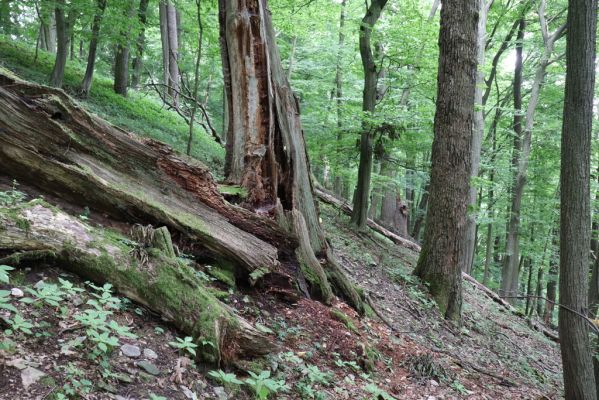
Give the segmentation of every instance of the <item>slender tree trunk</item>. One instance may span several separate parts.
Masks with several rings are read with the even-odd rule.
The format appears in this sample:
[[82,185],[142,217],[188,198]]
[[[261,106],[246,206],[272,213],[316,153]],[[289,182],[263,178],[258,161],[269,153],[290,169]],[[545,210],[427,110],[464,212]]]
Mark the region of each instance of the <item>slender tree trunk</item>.
[[93,80],[97,49],[99,39],[99,35],[101,23],[106,6],[106,0],[97,0],[96,5],[96,10],[92,25],[92,31],[87,60],[87,65],[81,88],[81,94],[85,97],[89,94]]
[[292,40],[291,49],[289,57],[289,59],[287,71],[287,77],[288,81],[291,81],[291,79],[293,71],[294,61],[296,49],[297,41],[297,36],[293,36]]
[[[471,177],[474,178],[478,177],[485,123],[484,122],[484,111],[483,94],[485,79],[484,72],[486,37],[487,14],[492,1],[482,0],[478,0],[480,7],[479,17],[477,30],[478,34],[477,45],[477,82],[475,96],[475,108],[473,133],[471,141]],[[467,222],[464,246],[465,244],[464,257],[460,262],[462,270],[468,274],[471,274],[474,260],[476,241],[476,218],[474,213],[470,211],[467,217]],[[477,189],[471,184],[469,191],[469,203],[472,208],[476,205],[477,195]]]
[[168,90],[168,86],[170,82],[169,61],[169,56],[170,52],[169,47],[169,32],[168,27],[167,4],[168,0],[159,0],[159,15],[160,27],[162,50],[163,74],[163,82],[166,86],[165,87],[165,95],[170,94],[170,91]]
[[174,5],[169,1],[167,4],[168,37],[169,45],[169,85],[172,90],[171,95],[174,107],[178,107],[178,94],[180,83],[180,79],[178,63],[178,34],[177,11]]
[[372,30],[380,17],[383,9],[388,0],[373,0],[367,10],[360,27],[359,47],[364,73],[363,103],[362,108],[364,115],[360,140],[360,158],[358,170],[358,179],[354,195],[351,222],[358,230],[366,229],[367,217],[373,161],[373,144],[374,126],[366,120],[372,117],[375,110],[377,91],[378,73],[372,50],[371,39]]
[[540,297],[543,297],[543,292],[542,294],[544,275],[544,268],[542,264],[538,269],[537,276],[537,281],[535,295],[537,296],[536,303],[536,312],[538,317],[541,318],[543,314],[543,299]]
[[444,316],[452,321],[461,322],[462,290],[461,286],[462,274],[460,263],[465,249],[462,242],[465,234],[471,165],[471,139],[473,132],[477,51],[478,1],[449,0],[444,2],[441,12],[440,46],[437,99],[434,127],[435,132],[432,153],[430,202],[427,213],[427,224],[425,229],[423,247],[414,273],[427,283]]
[[414,224],[413,229],[411,235],[415,240],[419,240],[420,234],[428,208],[428,203],[430,186],[430,182],[427,182],[423,189],[423,193],[420,199],[418,206]]
[[128,93],[129,79],[129,46],[124,44],[117,44],[117,50],[115,55],[114,76],[114,89],[115,93],[119,94],[126,97]]
[[[561,177],[560,181],[561,195],[560,238],[560,277],[559,284],[560,304],[584,314],[588,314],[588,279],[592,216],[590,202],[590,167],[595,71],[595,52],[597,13],[597,0],[569,0],[567,22],[566,75],[561,150]],[[558,317],[564,381],[565,395],[566,400],[597,400],[597,392],[588,332],[586,321],[575,314],[560,307]]]
[[65,0],[56,0],[55,16],[57,37],[57,47],[55,63],[53,69],[50,79],[50,84],[55,87],[62,87],[64,75],[68,54],[68,38],[69,36],[65,14],[65,9],[66,7]]
[[[298,101],[291,89],[281,63],[271,19],[265,0],[250,2],[234,2],[219,0],[219,12],[221,44],[229,123],[227,128],[226,167],[227,180],[245,188],[249,192],[244,205],[263,214],[271,215],[298,238],[300,244],[296,253],[301,262],[296,267],[301,270],[309,286],[309,293],[330,303],[334,289],[358,309],[362,309],[361,299],[335,260],[321,227],[313,193],[308,160],[299,115]],[[317,257],[321,257],[324,262],[320,263]]]
[[[341,159],[341,149],[343,137],[342,126],[343,126],[342,119],[343,89],[343,73],[342,58],[345,41],[345,35],[344,30],[346,15],[346,8],[347,0],[342,0],[339,22],[339,28],[338,43],[336,65],[335,86],[336,108],[337,136],[337,157],[339,163]],[[334,190],[337,196],[343,197],[344,191],[344,180],[342,175],[337,171],[334,180]],[[345,167],[346,163],[340,163]]]
[[[202,56],[203,38],[203,26],[201,10],[201,0],[196,0],[198,28],[198,49],[194,72],[194,80],[193,97],[194,101],[191,112],[189,124],[189,133],[186,154],[191,155],[193,140],[194,126],[195,118],[198,106],[198,94],[200,75],[200,65]],[[206,99],[205,103],[206,105],[209,89],[207,87]]]
[[140,0],[138,12],[138,17],[140,24],[140,31],[136,43],[136,49],[135,56],[132,62],[132,70],[131,86],[135,88],[139,85],[141,77],[143,65],[143,58],[145,43],[145,33],[147,18],[147,12],[149,0]]
[[[518,277],[519,243],[518,238],[520,222],[520,212],[523,194],[526,181],[528,165],[532,141],[532,131],[534,123],[534,116],[546,69],[549,64],[555,41],[562,36],[565,30],[565,25],[560,26],[554,33],[549,34],[545,14],[545,0],[541,0],[539,16],[542,34],[544,41],[544,50],[537,68],[526,113],[524,117],[524,127],[515,156],[518,157],[513,161],[517,166],[512,193],[510,216],[508,225],[505,256],[502,273],[502,281],[500,291],[500,296],[515,296],[518,289]],[[516,120],[517,113],[514,119],[514,129],[518,137],[518,129],[522,129],[522,119]],[[515,303],[515,299],[511,297],[510,302]]]

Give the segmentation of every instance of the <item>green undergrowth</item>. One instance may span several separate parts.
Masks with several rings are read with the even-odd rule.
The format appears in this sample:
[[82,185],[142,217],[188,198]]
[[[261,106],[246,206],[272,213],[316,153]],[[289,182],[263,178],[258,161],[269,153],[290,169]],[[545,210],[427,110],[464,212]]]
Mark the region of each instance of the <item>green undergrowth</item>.
[[[130,90],[128,99],[115,94],[112,87],[113,83],[111,79],[96,73],[89,98],[83,99],[77,95],[85,69],[85,64],[76,59],[68,61],[64,81],[64,89],[70,94],[76,97],[85,108],[112,123],[126,130],[167,143],[179,152],[185,152],[188,136],[188,126],[176,113],[164,109],[160,101],[153,95]],[[23,79],[46,85],[53,67],[54,55],[40,50],[35,61],[35,48],[21,43],[16,43],[7,37],[0,35],[0,66],[8,69]],[[213,139],[200,129],[196,129],[192,151],[192,156],[209,166],[213,173],[218,173],[222,170],[224,151]]]

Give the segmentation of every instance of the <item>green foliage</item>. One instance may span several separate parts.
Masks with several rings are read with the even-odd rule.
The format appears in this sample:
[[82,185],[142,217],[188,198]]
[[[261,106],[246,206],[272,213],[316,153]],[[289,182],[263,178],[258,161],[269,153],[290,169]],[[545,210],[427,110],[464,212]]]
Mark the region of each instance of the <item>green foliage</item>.
[[27,198],[26,194],[18,190],[17,188],[19,184],[16,180],[13,180],[12,185],[12,189],[8,191],[0,191],[0,206],[7,207],[11,207],[23,202]]
[[29,335],[32,335],[33,333],[31,329],[34,328],[34,324],[31,323],[25,319],[19,314],[15,314],[12,320],[7,321],[11,326],[14,331],[19,331]]
[[238,379],[236,375],[232,373],[227,373],[222,370],[214,370],[208,372],[208,376],[212,377],[214,379],[219,383],[226,385],[242,385],[244,382]]
[[377,386],[373,383],[368,383],[364,388],[364,390],[372,394],[372,399],[375,400],[396,400],[395,398],[385,391]]
[[248,371],[250,377],[245,379],[245,384],[251,388],[258,400],[267,400],[271,394],[276,394],[288,390],[288,386],[286,385],[284,380],[276,380],[270,377],[270,371],[262,371],[258,374]]
[[198,346],[194,342],[192,337],[186,337],[183,339],[177,337],[175,342],[169,342],[168,344],[172,347],[179,349],[181,351],[186,352],[190,354],[195,357],[196,355],[196,350],[195,350]]

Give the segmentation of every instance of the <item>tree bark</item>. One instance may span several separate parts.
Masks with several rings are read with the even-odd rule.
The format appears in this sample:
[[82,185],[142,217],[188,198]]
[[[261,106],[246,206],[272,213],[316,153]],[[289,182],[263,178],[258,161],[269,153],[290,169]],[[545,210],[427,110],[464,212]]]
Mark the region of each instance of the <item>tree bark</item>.
[[[485,80],[484,69],[485,58],[487,15],[493,1],[483,0],[478,0],[480,8],[478,24],[477,30],[478,34],[477,43],[477,83],[475,91],[475,107],[473,132],[471,140],[471,178],[478,177],[480,166],[481,151],[485,125],[484,120],[484,110],[483,93]],[[473,210],[470,210],[467,215],[465,241],[464,257],[460,262],[462,270],[468,274],[471,274],[474,261],[476,242],[476,230],[477,226],[476,217]],[[472,209],[476,207],[477,195],[477,189],[471,183],[469,191],[469,204]]]
[[[176,153],[164,144],[148,139],[142,139],[121,130],[86,112],[61,91],[16,80],[0,74],[0,129],[8,134],[0,135],[0,174],[37,187],[47,194],[54,195],[73,203],[129,221],[166,226],[180,238],[206,257],[235,266],[239,278],[255,282],[271,276],[292,276],[297,265],[292,256],[297,242],[271,220],[227,203],[220,194],[217,186],[206,167],[200,163]],[[257,270],[256,279],[248,277]]]
[[465,234],[471,162],[471,140],[473,129],[475,90],[477,78],[476,68],[477,52],[478,1],[451,0],[445,2],[441,10],[441,26],[439,40],[440,47],[437,98],[434,126],[435,132],[432,153],[430,203],[428,208],[423,247],[414,273],[430,285],[429,290],[437,302],[443,315],[449,320],[461,322],[462,293],[461,288],[461,265],[464,249],[462,241]]
[[55,87],[62,87],[68,52],[68,39],[69,35],[65,13],[66,3],[65,5],[65,0],[56,0],[55,14],[56,28],[57,44],[56,59],[50,79],[50,84]]
[[[2,259],[3,263],[17,265],[36,258],[57,265],[83,277],[98,282],[110,282],[118,292],[160,314],[187,335],[191,336],[198,345],[199,354],[202,359],[213,364],[228,364],[240,358],[266,354],[275,348],[268,338],[235,312],[232,308],[222,303],[208,291],[191,267],[161,250],[158,254],[149,252],[144,262],[131,255],[133,248],[123,244],[128,238],[116,232],[107,235],[105,229],[94,228],[67,214],[38,200],[26,204],[0,210],[0,225],[4,229],[0,239],[0,251],[13,255]],[[164,227],[153,232],[166,234],[169,240],[168,230]]]
[[[560,180],[561,196],[560,233],[560,275],[559,286],[560,304],[587,315],[588,311],[588,279],[592,216],[590,202],[590,168],[595,70],[595,51],[597,16],[597,0],[570,0],[568,3],[566,59],[566,75],[561,150],[561,176]],[[566,400],[597,400],[597,390],[593,368],[592,354],[586,321],[575,314],[560,307],[558,316],[564,381],[565,396]]]
[[168,48],[169,60],[169,85],[174,106],[178,108],[178,99],[179,95],[180,79],[178,63],[178,55],[179,47],[177,11],[174,5],[169,1],[167,1],[166,9],[167,13],[168,31],[168,40],[169,44]]
[[[341,160],[341,148],[343,136],[343,130],[342,132],[343,122],[342,110],[343,100],[343,73],[342,60],[343,50],[345,43],[345,34],[344,30],[346,15],[346,8],[347,0],[342,0],[340,5],[341,7],[339,22],[339,26],[338,43],[336,65],[335,86],[336,112],[337,134],[337,152],[338,160]],[[342,174],[337,171],[334,178],[334,191],[336,195],[342,197],[345,190],[346,183]],[[346,165],[346,163],[342,163],[342,165]]]
[[[520,211],[524,189],[526,182],[528,165],[532,141],[532,131],[534,123],[534,116],[545,74],[546,69],[549,64],[551,55],[553,52],[555,41],[561,37],[565,31],[565,24],[551,34],[549,33],[545,14],[546,0],[541,0],[539,11],[539,17],[544,44],[544,49],[535,74],[529,101],[524,119],[524,127],[516,154],[515,164],[517,165],[512,194],[510,216],[508,226],[508,234],[506,242],[506,254],[502,270],[502,281],[499,295],[517,297],[518,283],[519,242],[518,237],[520,222]],[[522,121],[514,119],[514,129],[521,127]],[[515,298],[511,298],[509,302],[515,302]]]
[[427,182],[423,189],[423,192],[420,199],[415,217],[413,228],[411,234],[412,238],[418,241],[420,237],[420,233],[422,228],[428,207],[428,203],[430,186],[430,182]]
[[[131,27],[123,27],[120,36],[119,41],[116,46],[116,51],[114,65],[114,83],[113,88],[116,93],[121,95],[127,97],[129,85],[129,71],[130,49],[130,35]],[[129,18],[132,18],[134,14],[134,4],[132,0],[129,0],[129,2],[124,4],[125,10]]]
[[159,0],[159,21],[161,37],[161,41],[163,70],[163,82],[165,86],[164,91],[165,95],[169,94],[168,86],[170,82],[169,61],[170,50],[169,49],[169,32],[168,27],[167,4],[168,0]]
[[132,69],[131,86],[135,88],[139,85],[142,73],[143,65],[143,58],[145,43],[145,32],[147,20],[147,12],[149,0],[140,0],[138,12],[138,17],[140,25],[140,31],[136,43],[136,51],[132,63]]
[[92,25],[92,33],[89,47],[86,70],[81,87],[81,94],[86,98],[89,94],[93,81],[93,77],[95,65],[100,28],[103,16],[106,6],[106,0],[96,0],[96,10]]
[[[595,219],[592,224],[592,230],[591,249],[593,258],[591,261],[591,278],[589,284],[589,318],[594,319],[597,317],[597,313],[599,309],[599,219]],[[597,190],[595,194],[595,204],[599,204],[599,186],[597,186]],[[599,184],[599,164],[596,171],[596,179]]]
[[365,229],[368,216],[368,210],[373,159],[373,146],[374,128],[372,123],[366,120],[372,118],[375,110],[376,103],[378,75],[377,68],[372,51],[371,36],[374,26],[380,17],[383,9],[388,0],[372,0],[361,23],[360,30],[359,45],[364,75],[363,103],[362,108],[364,115],[360,140],[360,158],[358,170],[358,179],[354,193],[353,206],[353,211],[350,222],[359,230]]
[[[359,310],[363,309],[361,299],[336,262],[324,236],[313,195],[310,171],[299,114],[299,105],[291,89],[282,66],[270,15],[265,0],[242,3],[219,0],[219,16],[221,27],[221,45],[227,102],[228,117],[225,173],[229,182],[239,184],[248,191],[245,206],[265,215],[270,215],[301,240],[297,256],[301,259],[300,266],[312,293],[317,293],[326,303],[331,300],[331,286]],[[323,267],[313,262],[319,257],[323,259],[327,279],[323,280],[318,270]]]

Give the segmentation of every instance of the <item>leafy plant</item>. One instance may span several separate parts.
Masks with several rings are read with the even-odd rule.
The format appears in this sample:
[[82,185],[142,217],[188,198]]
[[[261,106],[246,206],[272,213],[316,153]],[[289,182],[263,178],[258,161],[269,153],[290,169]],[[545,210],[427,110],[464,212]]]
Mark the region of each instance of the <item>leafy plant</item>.
[[10,303],[10,296],[11,292],[6,290],[0,290],[0,309],[5,309],[16,313],[19,311],[11,304]]
[[19,314],[15,314],[12,320],[8,320],[9,323],[14,331],[20,331],[26,334],[33,334],[32,330],[30,329],[34,328],[34,324],[31,323],[25,319]]
[[98,300],[88,300],[87,304],[94,306],[97,309],[120,309],[121,300],[119,298],[112,295],[112,285],[108,283],[105,284],[101,287],[97,286],[90,282],[86,282],[86,284],[99,293],[92,293],[90,294]]
[[9,271],[11,271],[15,269],[11,267],[6,265],[0,265],[0,283],[9,284],[10,279],[9,276]]
[[288,386],[286,385],[284,380],[275,380],[270,377],[270,371],[266,370],[256,374],[251,371],[247,371],[250,377],[245,379],[245,383],[252,389],[255,394],[257,400],[265,400],[272,394],[288,390]]
[[72,297],[80,293],[86,291],[83,289],[75,286],[71,281],[63,279],[59,277],[58,276],[58,280],[60,284],[60,288],[68,297]]
[[52,307],[60,307],[60,304],[63,300],[63,296],[66,294],[55,284],[50,284],[43,282],[39,284],[37,290],[33,288],[28,288],[24,290],[36,298],[34,299],[27,297],[23,298],[19,301],[30,304],[37,303],[44,303]]
[[396,400],[396,398],[392,396],[388,393],[373,383],[370,383],[364,387],[364,390],[372,394],[372,399],[375,400]]
[[0,192],[0,206],[14,206],[22,202],[27,198],[26,194],[16,189],[19,185],[17,181],[13,179],[12,185],[12,189],[8,191]]
[[187,352],[192,355],[196,357],[196,351],[197,345],[193,342],[193,338],[191,337],[186,337],[183,339],[177,337],[175,342],[169,342],[168,344],[172,347],[179,349],[180,351]]
[[303,369],[302,373],[306,376],[310,383],[314,383],[326,385],[329,385],[332,378],[332,373],[328,372],[321,371],[317,366],[313,365],[309,365]]
[[208,371],[208,376],[212,377],[218,382],[224,385],[230,384],[233,385],[242,385],[244,382],[238,379],[236,375],[232,373],[227,373],[222,370],[214,370],[209,372]]

